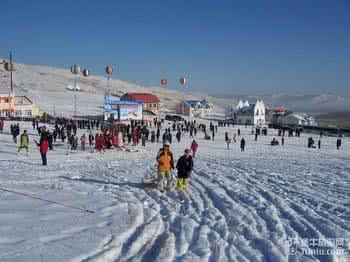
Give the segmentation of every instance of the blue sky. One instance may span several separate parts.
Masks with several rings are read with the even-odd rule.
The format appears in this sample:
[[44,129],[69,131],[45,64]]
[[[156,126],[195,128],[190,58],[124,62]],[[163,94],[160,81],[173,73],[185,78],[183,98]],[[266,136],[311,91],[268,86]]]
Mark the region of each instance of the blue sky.
[[306,0],[288,1],[259,0],[236,1],[232,0],[202,1],[181,0],[115,1],[110,0],[100,1],[61,0],[57,1],[17,1],[1,0],[0,57],[7,57],[9,49],[13,50],[15,61],[32,64],[45,64],[67,68],[75,62],[90,69],[92,73],[103,74],[106,64],[112,64],[116,69],[113,77],[147,85],[158,84],[161,77],[168,77],[170,88],[179,88],[178,79],[183,75],[189,77],[188,89],[214,94],[224,94],[241,95],[280,93],[295,94],[333,93],[343,95],[350,95],[350,2],[345,0],[341,1]]

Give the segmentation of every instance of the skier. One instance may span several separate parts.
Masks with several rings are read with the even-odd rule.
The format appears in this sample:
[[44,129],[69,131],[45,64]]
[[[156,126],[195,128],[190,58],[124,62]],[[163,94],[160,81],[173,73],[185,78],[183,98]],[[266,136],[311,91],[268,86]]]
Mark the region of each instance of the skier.
[[321,149],[321,139],[319,139],[318,142],[318,149]]
[[241,147],[241,151],[242,153],[245,149],[245,140],[243,137],[241,140],[240,149]]
[[190,177],[194,165],[192,156],[190,155],[190,151],[191,150],[187,149],[184,151],[184,155],[180,157],[176,165],[178,177],[177,185],[177,189],[180,190],[185,190],[187,191],[188,182],[188,178]]
[[194,159],[198,148],[198,145],[196,141],[194,140],[193,139],[191,146],[191,148],[193,157]]
[[22,148],[25,148],[27,153],[28,156],[28,154],[29,138],[27,132],[27,130],[24,130],[20,137],[20,145],[17,152],[18,154]]
[[282,146],[284,146],[284,140],[285,142],[284,137],[285,136],[282,136],[281,141]]
[[167,143],[162,146],[164,147],[160,149],[157,155],[158,171],[158,184],[159,190],[163,192],[165,188],[166,189],[169,189],[172,181],[172,177],[171,172],[174,168],[174,164],[173,155],[171,151],[170,152],[170,147],[169,143]]
[[238,136],[242,135],[241,134],[240,129],[238,129],[237,133],[238,131]]

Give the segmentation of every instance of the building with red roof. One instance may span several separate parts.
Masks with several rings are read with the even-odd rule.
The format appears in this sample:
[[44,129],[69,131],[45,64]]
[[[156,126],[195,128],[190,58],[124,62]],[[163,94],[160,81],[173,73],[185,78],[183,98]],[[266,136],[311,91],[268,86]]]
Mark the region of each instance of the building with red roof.
[[159,97],[149,93],[125,93],[120,99],[120,100],[125,101],[131,101],[141,103],[143,103],[143,110],[146,111],[158,112],[160,108],[160,101]]

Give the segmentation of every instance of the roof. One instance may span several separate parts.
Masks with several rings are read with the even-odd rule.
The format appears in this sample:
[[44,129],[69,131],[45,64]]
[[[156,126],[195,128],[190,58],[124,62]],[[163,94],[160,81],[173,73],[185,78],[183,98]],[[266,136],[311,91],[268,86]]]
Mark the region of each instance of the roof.
[[157,115],[153,112],[148,110],[143,110],[143,115],[146,115],[155,116]]
[[15,96],[15,104],[18,105],[31,105],[34,103],[26,96]]
[[191,107],[194,108],[194,107],[203,108],[208,108],[206,109],[210,108],[210,107],[209,103],[205,100],[184,100],[186,101],[182,101],[187,104]]
[[275,111],[273,112],[277,113],[281,113],[286,111],[284,108],[280,107],[273,110]]
[[156,96],[152,94],[146,93],[125,93],[121,98],[121,100],[129,100],[137,102],[148,103],[159,103],[160,101],[159,97]]
[[298,114],[291,114],[285,117],[293,117],[299,120],[304,121],[305,121],[305,118],[302,116]]
[[249,106],[245,106],[237,110],[236,114],[239,115],[250,115],[254,114],[254,112],[255,104],[250,104]]

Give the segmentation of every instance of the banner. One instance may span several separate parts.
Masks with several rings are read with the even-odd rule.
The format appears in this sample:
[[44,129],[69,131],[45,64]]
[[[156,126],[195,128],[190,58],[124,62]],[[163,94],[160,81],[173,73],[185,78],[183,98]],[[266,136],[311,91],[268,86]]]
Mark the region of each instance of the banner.
[[142,104],[137,103],[135,104],[120,104],[119,107],[119,121],[138,120],[142,120]]

